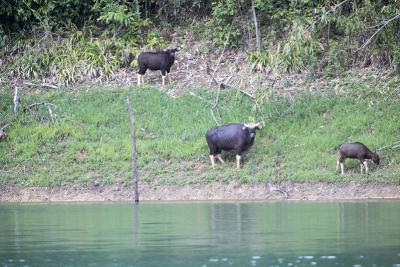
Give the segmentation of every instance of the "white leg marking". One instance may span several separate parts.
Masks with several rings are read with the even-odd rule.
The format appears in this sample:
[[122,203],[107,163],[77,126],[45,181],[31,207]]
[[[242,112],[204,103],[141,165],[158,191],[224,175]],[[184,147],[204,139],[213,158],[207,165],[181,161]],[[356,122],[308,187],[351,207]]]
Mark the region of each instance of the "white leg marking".
[[344,175],[344,163],[340,163],[341,170],[341,174]]
[[141,83],[144,84],[144,75],[141,75]]
[[162,76],[162,84],[164,87],[165,83],[166,76]]
[[218,159],[221,163],[225,164],[225,162],[222,158],[220,154],[218,154],[216,155]]
[[137,74],[137,85],[140,86],[141,82],[141,75],[139,74]]
[[368,174],[368,168],[367,161],[364,161],[365,171],[366,174]]
[[171,80],[170,73],[167,73],[169,83],[171,83]]
[[210,158],[212,166],[213,168],[215,165],[215,159],[214,155],[210,155]]
[[337,161],[336,168],[336,172],[338,172],[339,171],[339,167],[340,163],[339,158]]
[[237,169],[240,169],[240,164],[241,156],[240,155],[236,155],[236,165]]
[[361,175],[363,172],[363,166],[364,166],[362,162],[360,162],[360,169]]

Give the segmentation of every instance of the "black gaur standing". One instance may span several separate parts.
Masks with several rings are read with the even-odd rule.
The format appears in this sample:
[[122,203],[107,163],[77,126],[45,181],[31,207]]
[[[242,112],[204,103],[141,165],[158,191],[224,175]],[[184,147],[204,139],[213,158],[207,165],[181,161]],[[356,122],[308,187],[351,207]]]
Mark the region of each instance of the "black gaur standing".
[[222,150],[234,150],[236,155],[236,166],[239,170],[242,153],[246,151],[253,145],[256,133],[256,129],[261,129],[260,123],[244,124],[236,124],[236,123],[213,127],[206,134],[206,138],[210,152],[210,158],[213,168],[215,164],[215,158],[216,156],[221,163],[225,163],[220,154]]
[[347,143],[339,145],[336,150],[338,151],[339,158],[337,161],[337,166],[336,168],[338,172],[340,166],[342,176],[344,173],[344,162],[346,158],[358,159],[360,161],[360,165],[361,173],[363,173],[363,167],[365,167],[365,172],[368,173],[367,159],[372,159],[373,163],[379,164],[380,160],[379,156],[375,153],[370,150],[363,144],[359,142],[352,143]]
[[175,53],[179,50],[176,48],[173,49],[167,49],[163,51],[151,52],[142,52],[138,57],[138,65],[139,67],[137,85],[144,83],[143,75],[146,73],[147,69],[154,70],[161,70],[162,74],[162,84],[165,85],[165,76],[167,75],[170,83],[171,79],[169,74],[171,66],[172,66],[175,60]]

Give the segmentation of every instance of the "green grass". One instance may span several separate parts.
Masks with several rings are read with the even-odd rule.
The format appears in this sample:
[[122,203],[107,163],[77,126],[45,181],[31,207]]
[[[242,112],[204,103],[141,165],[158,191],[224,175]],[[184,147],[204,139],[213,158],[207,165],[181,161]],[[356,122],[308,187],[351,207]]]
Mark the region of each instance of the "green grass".
[[374,181],[394,183],[400,182],[400,151],[388,148],[380,151],[381,165],[377,166],[370,164],[372,170],[368,176],[359,174],[358,164],[354,159],[346,162],[346,176],[335,173],[337,155],[333,148],[346,141],[360,141],[374,149],[400,140],[400,105],[396,99],[377,101],[377,97],[369,91],[360,96],[358,92],[365,92],[358,87],[349,89],[352,93],[339,97],[332,94],[299,95],[293,102],[283,98],[272,98],[258,109],[254,109],[254,102],[234,90],[221,92],[218,108],[214,110],[214,115],[223,123],[265,119],[265,127],[258,132],[254,146],[244,158],[244,167],[240,170],[235,170],[235,156],[231,153],[222,154],[227,158],[226,166],[218,164],[215,169],[211,169],[204,134],[215,122],[210,111],[212,107],[207,101],[214,102],[216,94],[213,90],[199,90],[195,93],[203,99],[185,93],[177,98],[171,98],[163,92],[153,87],[95,88],[73,92],[68,91],[44,92],[22,95],[22,107],[37,102],[48,102],[54,104],[53,111],[57,116],[55,123],[51,122],[47,108],[42,106],[32,113],[22,112],[15,118],[12,113],[12,95],[0,91],[0,123],[13,121],[6,140],[0,141],[0,185],[47,186],[77,184],[128,184],[130,180],[130,166],[131,150],[129,121],[126,98],[130,97],[136,117],[139,174],[143,181],[156,184],[177,184],[239,181],[243,183],[260,183],[268,180],[313,181],[337,182],[342,181]]

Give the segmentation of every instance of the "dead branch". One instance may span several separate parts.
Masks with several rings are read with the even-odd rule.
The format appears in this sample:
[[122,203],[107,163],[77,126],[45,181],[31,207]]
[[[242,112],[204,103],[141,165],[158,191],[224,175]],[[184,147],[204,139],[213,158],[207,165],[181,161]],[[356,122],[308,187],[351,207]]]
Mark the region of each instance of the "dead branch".
[[229,40],[230,34],[230,32],[228,32],[227,39],[225,41],[223,49],[221,54],[219,58],[215,69],[214,70],[213,75],[216,75],[214,74],[218,71],[220,64],[220,63],[224,54],[225,50]]
[[292,190],[290,189],[286,190],[278,188],[274,186],[269,182],[268,182],[266,186],[267,190],[269,187],[269,191],[272,192],[276,191],[282,193],[285,199],[288,199],[288,193]]
[[332,12],[335,12],[338,7],[342,5],[348,1],[350,0],[345,0],[336,5],[330,8],[330,10],[329,10],[322,15],[317,18],[312,24],[310,27],[314,26],[318,21],[322,19],[323,16],[327,15]]
[[[223,88],[226,86],[222,83],[219,83],[215,78],[213,74],[211,74],[210,69],[208,65],[208,64],[207,62],[206,69],[206,73],[210,76],[212,80],[218,87],[219,88]],[[215,71],[214,72],[215,74]]]
[[216,125],[220,125],[220,123],[219,123],[214,115],[213,109],[211,109],[211,114],[216,124]]
[[400,140],[398,141],[397,141],[391,144],[386,145],[377,149],[377,151],[384,150],[382,149],[389,148],[393,149],[399,147],[400,147]]
[[365,48],[365,47],[369,45],[369,44],[376,34],[380,32],[384,27],[392,21],[399,17],[400,17],[400,14],[397,14],[397,15],[393,17],[388,20],[386,20],[382,26],[376,31],[375,32],[360,48],[357,49],[360,50],[361,50]]
[[24,110],[30,112],[34,111],[38,106],[45,106],[47,109],[49,113],[51,120],[54,124],[55,120],[56,115],[53,112],[52,107],[56,107],[55,105],[47,102],[37,102],[39,103],[34,103],[25,108]]
[[240,92],[252,99],[253,99],[253,100],[257,98],[253,95],[243,90],[240,90]]
[[25,85],[38,87],[42,86],[40,87],[48,87],[54,89],[58,89],[58,86],[48,83],[46,83],[36,84],[31,82],[25,81],[23,84]]
[[201,100],[211,105],[212,106],[215,104],[213,103],[212,103],[206,99],[202,97],[197,95],[193,92],[190,91],[189,94],[200,99]]
[[14,108],[13,109],[15,115],[18,111],[18,107],[20,102],[20,99],[18,91],[18,87],[16,86],[15,86],[14,101],[13,99],[14,104]]

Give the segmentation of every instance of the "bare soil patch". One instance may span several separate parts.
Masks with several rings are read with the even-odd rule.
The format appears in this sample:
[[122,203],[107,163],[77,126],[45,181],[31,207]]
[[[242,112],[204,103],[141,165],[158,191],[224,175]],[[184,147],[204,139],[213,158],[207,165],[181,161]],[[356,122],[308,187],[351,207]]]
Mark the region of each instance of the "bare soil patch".
[[[147,184],[140,184],[140,200],[149,201],[178,201],[217,200],[276,200],[285,199],[284,193],[272,189],[278,189],[287,193],[287,200],[334,200],[357,199],[400,199],[400,185],[369,183],[360,183],[354,182],[330,184],[332,183],[297,183],[283,182],[272,186],[264,184],[251,185],[215,183],[192,185],[165,185],[159,186]],[[80,201],[131,201],[133,197],[132,187],[125,187],[109,185],[111,186],[96,186],[86,187],[82,186],[42,187],[19,187],[15,186],[0,188],[0,202],[57,202]]]

